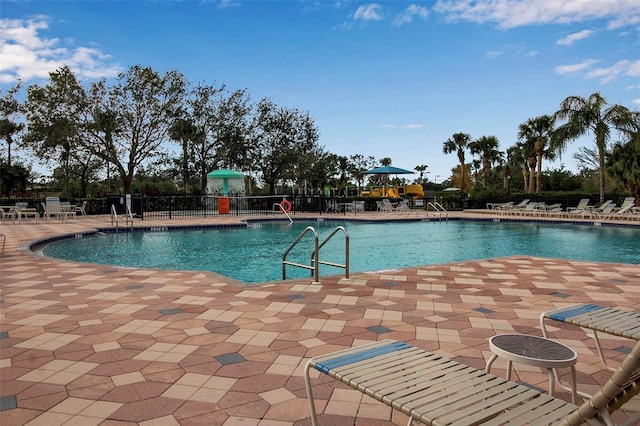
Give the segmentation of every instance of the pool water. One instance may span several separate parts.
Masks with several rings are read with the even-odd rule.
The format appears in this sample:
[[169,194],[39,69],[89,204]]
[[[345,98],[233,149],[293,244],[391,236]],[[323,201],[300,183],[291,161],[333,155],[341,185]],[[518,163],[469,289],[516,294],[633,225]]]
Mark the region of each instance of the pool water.
[[[321,242],[337,226],[345,226],[350,237],[350,272],[354,273],[514,255],[527,255],[554,258],[636,264],[640,264],[640,228],[629,228],[557,224],[489,222],[472,221],[376,223],[323,221],[325,222],[295,222],[291,225],[278,222],[263,222],[250,224],[248,228],[228,228],[108,234],[87,238],[65,240],[50,244],[42,249],[44,255],[67,260],[130,267],[142,267],[181,270],[209,270],[248,283],[266,282],[282,279],[282,255],[306,226],[314,226],[318,231]],[[320,260],[343,264],[345,260],[345,237],[340,231],[320,251]],[[313,245],[312,233],[308,233],[286,258],[309,266]],[[287,278],[310,277],[309,270],[287,266]],[[323,265],[320,269],[320,276],[343,274],[343,269]]]

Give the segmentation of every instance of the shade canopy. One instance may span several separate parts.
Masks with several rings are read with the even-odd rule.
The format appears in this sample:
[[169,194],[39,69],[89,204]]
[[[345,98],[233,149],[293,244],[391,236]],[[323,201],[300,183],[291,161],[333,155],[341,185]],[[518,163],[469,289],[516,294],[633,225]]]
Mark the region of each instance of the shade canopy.
[[236,192],[244,191],[244,176],[242,173],[228,169],[218,169],[207,174],[208,188],[208,192],[213,193],[218,193],[221,189],[222,195],[227,196],[230,190]]
[[415,172],[408,170],[392,166],[382,166],[384,167],[380,167],[366,171],[365,174],[382,174],[386,175],[391,174],[412,174]]
[[207,174],[207,178],[220,179],[244,179],[244,175],[240,172],[228,169],[218,169]]

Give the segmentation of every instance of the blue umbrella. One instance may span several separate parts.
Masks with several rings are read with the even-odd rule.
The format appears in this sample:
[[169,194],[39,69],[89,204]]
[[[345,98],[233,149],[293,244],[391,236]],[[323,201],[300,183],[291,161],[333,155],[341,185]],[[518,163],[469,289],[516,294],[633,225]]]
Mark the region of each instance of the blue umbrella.
[[408,170],[392,166],[382,166],[384,167],[380,167],[364,172],[366,174],[412,174],[415,172]]

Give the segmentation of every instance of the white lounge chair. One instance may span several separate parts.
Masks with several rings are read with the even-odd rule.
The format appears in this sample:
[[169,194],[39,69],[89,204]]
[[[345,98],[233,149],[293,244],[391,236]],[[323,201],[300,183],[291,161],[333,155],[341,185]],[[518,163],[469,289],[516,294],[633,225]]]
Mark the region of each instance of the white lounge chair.
[[580,216],[584,217],[591,214],[591,210],[589,207],[589,200],[590,199],[586,198],[581,199],[576,207],[567,207],[566,212],[569,217],[574,216]]
[[385,198],[385,199],[382,200],[383,205],[382,207],[382,211],[387,212],[391,212],[394,210],[394,206],[391,204],[390,200]]
[[403,200],[399,202],[395,209],[396,212],[409,212],[410,210],[410,208],[407,200]]
[[58,197],[47,197],[45,200],[45,209],[44,216],[47,223],[50,219],[52,215],[64,221],[66,221],[69,217],[75,215],[75,211],[65,211],[62,207],[60,201]]
[[87,202],[88,201],[84,200],[81,206],[78,206],[74,207],[74,212],[79,213],[84,216],[86,216],[86,210]]
[[631,218],[631,214],[632,210],[635,206],[635,197],[627,197],[619,208],[614,208],[608,218],[612,218],[625,219]]
[[607,200],[599,206],[594,208],[590,210],[592,218],[593,217],[600,217],[604,214],[608,214],[612,211],[616,204],[611,201],[613,200]]
[[12,223],[14,223],[16,218],[16,213],[15,209],[11,208],[7,209],[3,208],[0,208],[0,210],[2,217],[2,223],[4,223],[5,219],[10,218],[12,219]]
[[[611,377],[591,399],[578,406],[524,385],[513,382],[405,343],[393,340],[385,340],[312,358],[304,366],[304,375],[313,426],[318,425],[309,371],[313,369],[349,386],[409,416],[409,426],[415,421],[430,425],[504,425],[508,424],[529,425],[561,424],[575,426],[588,422],[595,425],[612,424],[610,413],[618,409],[640,392],[640,341],[636,343],[630,353]],[[639,419],[637,415],[627,425],[637,425]]]

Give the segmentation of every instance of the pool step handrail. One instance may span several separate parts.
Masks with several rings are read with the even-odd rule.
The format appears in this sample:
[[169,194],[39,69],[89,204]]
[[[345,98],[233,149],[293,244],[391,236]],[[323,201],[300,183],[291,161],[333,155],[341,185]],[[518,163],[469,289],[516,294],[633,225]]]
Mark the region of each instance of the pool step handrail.
[[[320,244],[317,230],[311,226],[307,226],[285,251],[283,255],[282,264],[283,280],[286,280],[286,266],[289,265],[306,269],[311,270],[312,275],[315,279],[314,283],[319,283],[319,264],[337,267],[345,269],[345,278],[349,278],[349,236],[347,230],[341,226],[336,227]],[[320,261],[319,256],[320,248],[334,236],[338,231],[342,231],[345,236],[345,264],[341,264],[325,261]],[[308,232],[312,232],[314,236],[314,249],[311,255],[310,265],[303,264],[285,260],[288,254]]]
[[115,221],[116,234],[118,231],[119,225],[119,221],[117,212],[114,204],[112,204],[111,207],[111,225],[113,226]]
[[274,203],[272,207],[276,207],[277,206],[282,213],[289,219],[291,225],[294,222],[286,210],[282,205],[281,203]]
[[[282,279],[286,281],[286,266],[289,265],[311,270],[313,275],[318,283],[319,267],[318,255],[319,239],[317,230],[311,226],[307,226],[285,251],[282,258]],[[312,265],[306,265],[286,260],[287,255],[308,232],[312,232],[314,236],[314,252],[315,262],[312,262]]]
[[[119,227],[119,214],[118,216],[114,203],[111,206],[111,225],[113,226],[115,222],[116,232],[117,234]],[[131,226],[131,231],[133,231],[133,220],[134,216],[131,210],[129,205],[126,205],[126,224]]]
[[131,210],[130,205],[127,204],[126,207],[126,224],[129,224],[129,222],[132,230],[133,230],[133,224],[135,215],[133,214]]
[[439,203],[435,201],[433,202],[428,202],[426,212],[427,210],[427,215],[428,217],[429,207],[432,207],[434,211],[438,214],[440,221],[442,218],[442,214],[445,213],[445,217],[448,221],[448,211]]
[[[312,266],[315,262],[325,265],[341,268],[345,269],[345,278],[349,278],[349,235],[346,229],[342,226],[338,226],[319,244],[316,251],[311,254],[311,262]],[[345,237],[345,263],[343,264],[319,260],[319,251],[338,231],[342,231]]]

